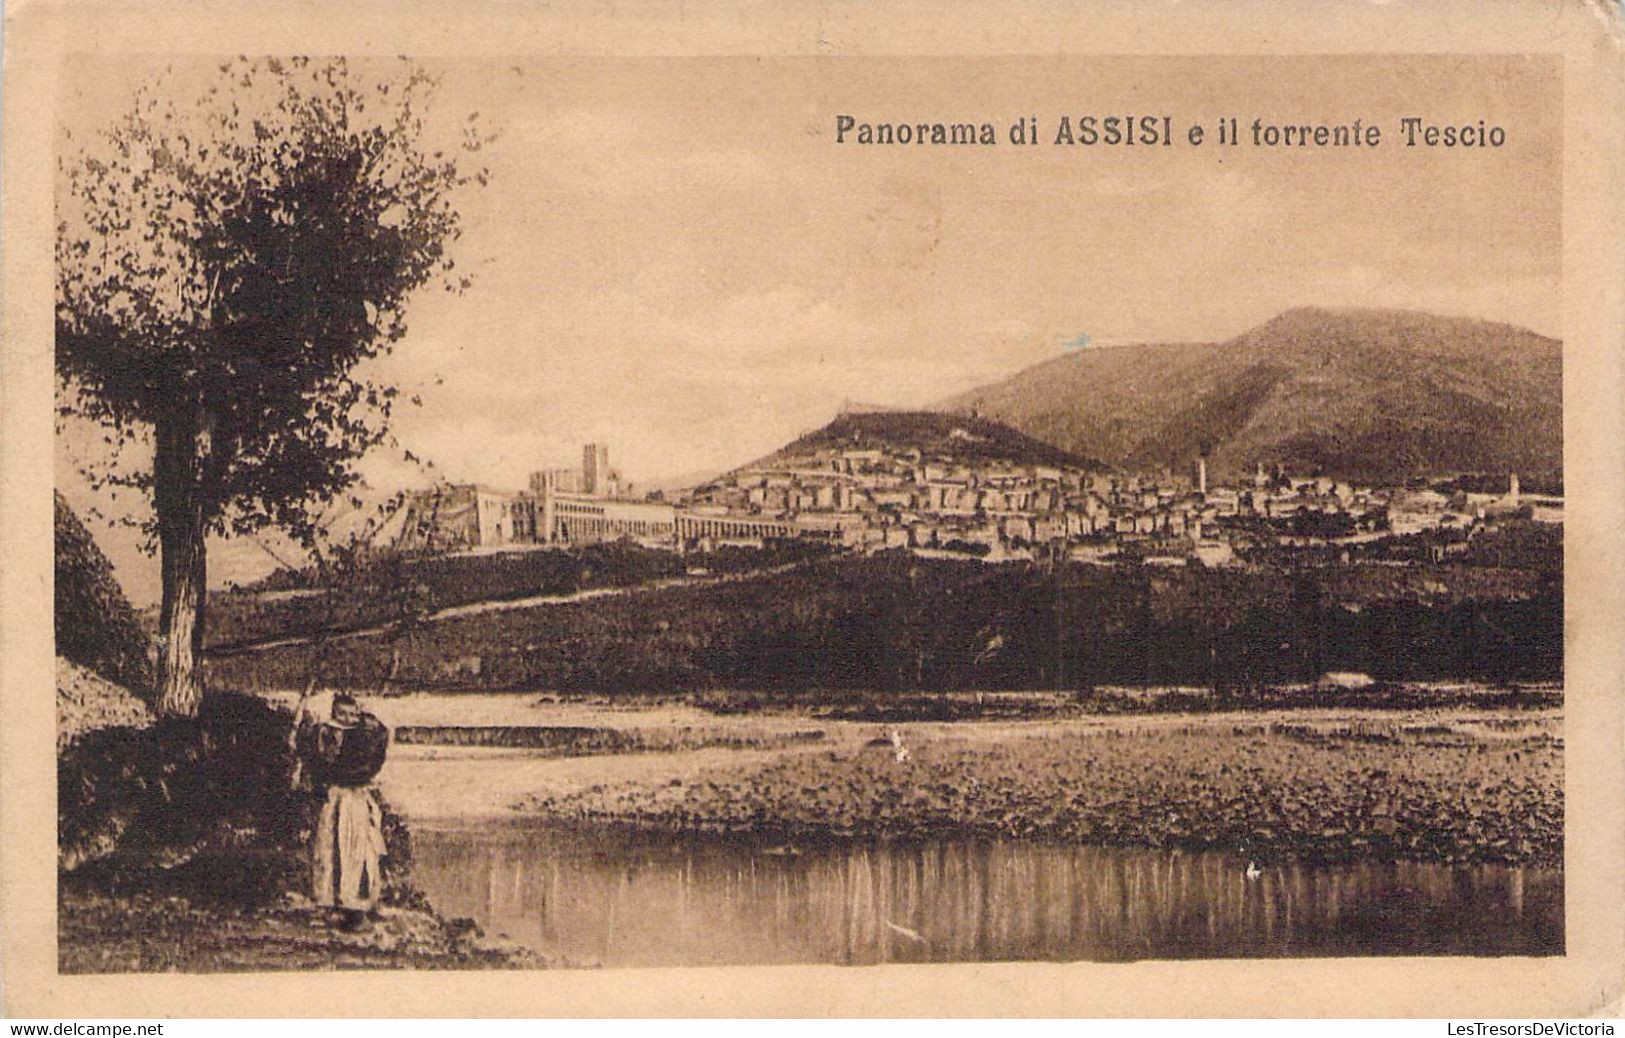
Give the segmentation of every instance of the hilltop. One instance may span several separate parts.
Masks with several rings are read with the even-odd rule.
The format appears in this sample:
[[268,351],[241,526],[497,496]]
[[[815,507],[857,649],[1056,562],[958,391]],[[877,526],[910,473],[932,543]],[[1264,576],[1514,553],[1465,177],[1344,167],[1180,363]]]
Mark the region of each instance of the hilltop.
[[1550,478],[1562,472],[1561,342],[1506,323],[1396,310],[1302,308],[1289,311],[1239,336],[1222,342],[1152,343],[1080,351],[1033,366],[1001,382],[951,398],[943,409],[1005,422],[1030,436],[1129,470],[1184,466],[1207,453],[1211,472],[1234,475],[1259,462],[1374,483],[1454,472],[1516,472]]
[[828,424],[795,440],[773,454],[749,465],[745,469],[773,468],[823,450],[846,449],[878,449],[895,456],[917,449],[925,458],[960,463],[1005,462],[1018,465],[1040,465],[1102,471],[1105,465],[1024,433],[1001,422],[971,415],[926,411],[844,411]]

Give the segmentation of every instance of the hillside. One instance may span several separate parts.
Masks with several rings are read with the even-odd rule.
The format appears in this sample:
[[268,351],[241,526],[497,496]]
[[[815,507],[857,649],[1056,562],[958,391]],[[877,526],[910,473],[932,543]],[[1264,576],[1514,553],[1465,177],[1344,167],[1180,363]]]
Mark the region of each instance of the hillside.
[[148,638],[113,574],[113,568],[88,531],[60,494],[55,494],[55,583],[54,622],[56,654],[114,683],[142,692],[150,689],[153,679]]
[[927,458],[966,463],[1001,461],[1022,465],[1042,465],[1088,469],[1104,469],[1101,463],[1035,438],[999,422],[967,415],[925,411],[854,411],[842,413],[826,426],[800,437],[773,454],[744,468],[751,469],[771,468],[825,449],[881,449],[893,455],[917,449]]
[[1511,325],[1409,311],[1293,309],[1235,338],[1221,342],[1146,344],[1080,351],[1026,369],[1004,381],[952,398],[943,408],[1008,423],[1031,437],[1129,469],[1185,466],[1206,452],[1211,472],[1230,476],[1260,463],[1366,481],[1388,481],[1424,474],[1513,471],[1548,480],[1560,475],[1562,462],[1561,342]]

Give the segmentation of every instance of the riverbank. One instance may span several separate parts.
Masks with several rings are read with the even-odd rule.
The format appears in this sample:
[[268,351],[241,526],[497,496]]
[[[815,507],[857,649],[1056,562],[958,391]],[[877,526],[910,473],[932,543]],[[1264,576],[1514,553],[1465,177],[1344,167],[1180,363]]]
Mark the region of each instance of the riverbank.
[[[59,881],[59,968],[66,973],[141,971],[217,972],[326,968],[531,968],[577,964],[536,954],[537,943],[485,938],[455,901],[430,905],[414,886],[411,828],[462,825],[493,832],[501,819],[574,828],[585,837],[641,833],[659,847],[670,836],[741,834],[772,862],[814,861],[814,849],[861,858],[865,847],[951,842],[1036,848],[1152,848],[1206,851],[1286,877],[1296,865],[1415,863],[1420,867],[1502,864],[1562,870],[1562,716],[1560,708],[1300,709],[879,724],[787,711],[765,715],[717,713],[689,704],[609,704],[526,696],[412,696],[371,703],[394,728],[416,725],[436,743],[396,743],[379,781],[389,812],[386,904],[361,933],[345,933],[303,897],[303,853],[279,757],[254,754],[285,722],[276,708],[237,701],[229,717],[201,719],[205,729],[241,739],[178,774],[161,767],[161,730],[108,730],[69,751],[69,791],[89,777],[96,810],[73,807],[75,846],[119,832],[117,853],[67,869]],[[434,729],[454,718],[489,729],[547,735],[540,745],[472,745]],[[119,790],[146,788],[162,773],[174,799],[163,810]],[[590,734],[584,745],[553,746],[560,732]]]
[[65,974],[136,972],[242,972],[362,968],[535,969],[554,965],[536,953],[509,942],[487,939],[470,920],[444,920],[424,904],[384,906],[360,929],[352,933],[330,923],[324,912],[279,878],[289,863],[264,854],[246,851],[172,868],[85,868],[60,877],[58,888],[58,969]]
[[1562,867],[1563,797],[1560,711],[1432,711],[1312,711],[1098,719],[1070,723],[907,726],[899,730],[904,755],[887,739],[831,738],[831,745],[739,760],[620,774],[606,767],[599,782],[577,773],[558,791],[535,790],[512,804],[516,812],[571,824],[610,825],[673,833],[753,832],[788,842],[925,837],[1014,838],[1109,846],[1227,850],[1258,860],[1324,863],[1383,860],[1452,864],[1501,863]]
[[217,972],[325,968],[535,968],[551,964],[533,953],[484,938],[472,923],[438,916],[412,884],[411,835],[387,802],[383,803],[385,855],[379,911],[352,933],[308,901],[307,849],[314,804],[290,779],[293,764],[287,738],[290,714],[258,700],[224,694],[208,697],[196,718],[143,719],[142,725],[93,723],[109,712],[84,707],[107,690],[87,683],[85,697],[59,686],[59,708],[67,719],[83,719],[58,749],[58,967],[64,973],[147,971]]

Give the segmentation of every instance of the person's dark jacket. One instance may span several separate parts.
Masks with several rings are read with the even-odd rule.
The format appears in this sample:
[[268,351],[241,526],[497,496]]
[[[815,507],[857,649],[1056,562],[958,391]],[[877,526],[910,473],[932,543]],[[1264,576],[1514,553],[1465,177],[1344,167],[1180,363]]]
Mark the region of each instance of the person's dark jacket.
[[346,729],[329,723],[307,722],[301,725],[299,736],[299,751],[306,762],[310,777],[316,786],[364,786],[376,776],[383,766],[389,739],[388,729],[373,715],[363,712],[356,724]]

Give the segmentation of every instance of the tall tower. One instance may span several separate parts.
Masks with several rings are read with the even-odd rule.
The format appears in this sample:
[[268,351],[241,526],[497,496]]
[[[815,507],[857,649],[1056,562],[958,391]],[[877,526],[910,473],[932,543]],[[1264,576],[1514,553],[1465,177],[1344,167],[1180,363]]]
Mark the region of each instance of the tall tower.
[[1205,458],[1199,456],[1196,463],[1196,473],[1197,491],[1204,496],[1207,492],[1207,472]]
[[1507,497],[1507,503],[1515,507],[1520,504],[1520,498],[1521,490],[1519,476],[1515,473],[1511,473],[1509,483],[1509,489]]
[[583,471],[584,493],[591,495],[602,495],[608,493],[610,475],[607,445],[590,443],[583,448]]
[[539,521],[538,539],[541,543],[550,544],[554,542],[557,514],[555,495],[555,489],[551,481],[544,483],[540,490],[541,502]]

